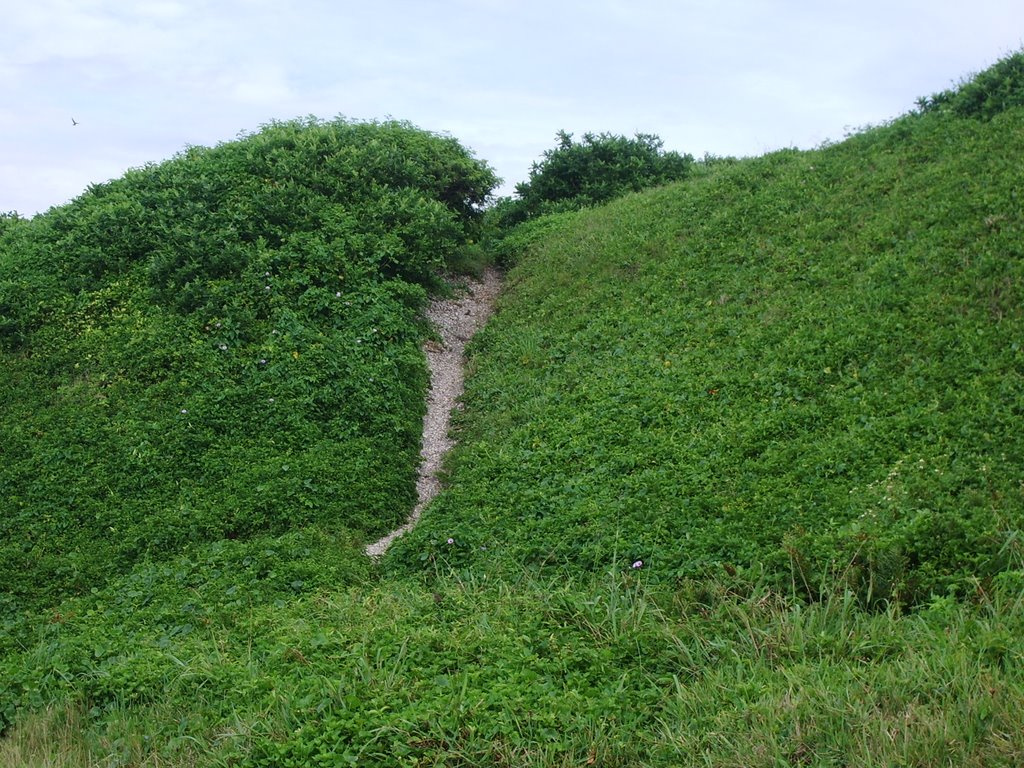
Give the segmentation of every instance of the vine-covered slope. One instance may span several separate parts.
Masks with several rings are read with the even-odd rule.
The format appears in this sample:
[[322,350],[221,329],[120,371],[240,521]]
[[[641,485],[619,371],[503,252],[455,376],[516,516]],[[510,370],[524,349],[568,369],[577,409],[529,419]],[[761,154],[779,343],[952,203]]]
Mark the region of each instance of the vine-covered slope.
[[936,111],[914,114],[813,152],[785,151],[731,165],[714,166],[693,181],[625,198],[606,207],[529,222],[505,239],[506,251],[522,246],[502,310],[476,342],[477,368],[467,390],[467,417],[448,492],[399,550],[414,568],[422,556],[446,556],[461,564],[497,561],[593,571],[642,560],[653,578],[672,580],[719,568],[762,566],[813,593],[823,574],[835,569],[864,598],[923,598],[994,578],[1012,565],[1015,538],[1024,520],[1024,348],[1024,216],[1018,159],[1024,155],[1024,112],[1015,106],[987,121]]
[[456,142],[404,124],[306,121],[275,124],[217,148],[191,148],[167,162],[131,171],[122,178],[91,188],[74,202],[28,221],[7,217],[0,246],[0,438],[5,456],[0,465],[0,569],[8,609],[88,591],[143,558],[166,558],[193,543],[284,533],[313,524],[359,536],[377,534],[404,518],[413,500],[426,375],[419,344],[423,331],[417,315],[436,272],[474,236],[479,209],[495,182],[492,172]]

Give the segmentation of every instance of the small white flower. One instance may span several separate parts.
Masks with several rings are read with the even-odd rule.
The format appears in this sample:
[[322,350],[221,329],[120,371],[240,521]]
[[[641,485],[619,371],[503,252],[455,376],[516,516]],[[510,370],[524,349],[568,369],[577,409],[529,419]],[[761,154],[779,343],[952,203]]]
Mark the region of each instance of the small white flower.
[[342,294],[341,294],[340,290],[339,292],[336,292],[335,296],[340,298]]
[[228,349],[228,346],[225,344],[222,344],[218,346],[221,351],[224,351]]
[[180,412],[182,414],[188,414],[188,410],[183,408]]
[[275,398],[271,397],[270,396],[269,401],[270,403],[274,403],[275,402]]
[[451,545],[455,543],[453,538],[448,538],[447,540],[447,544],[450,545]]
[[270,291],[271,290],[271,286],[270,285],[266,285],[265,288],[266,291]]
[[267,360],[265,359],[260,359],[259,363],[262,365],[263,365],[267,364]]
[[643,567],[643,562],[642,560],[638,560],[634,562],[633,562],[631,567],[634,569],[639,569]]

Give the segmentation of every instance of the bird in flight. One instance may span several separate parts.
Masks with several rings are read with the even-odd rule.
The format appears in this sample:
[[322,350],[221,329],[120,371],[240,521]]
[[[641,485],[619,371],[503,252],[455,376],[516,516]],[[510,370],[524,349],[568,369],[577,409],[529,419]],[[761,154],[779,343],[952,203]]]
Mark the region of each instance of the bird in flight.
[[73,117],[71,119],[73,127],[78,125],[78,123]]

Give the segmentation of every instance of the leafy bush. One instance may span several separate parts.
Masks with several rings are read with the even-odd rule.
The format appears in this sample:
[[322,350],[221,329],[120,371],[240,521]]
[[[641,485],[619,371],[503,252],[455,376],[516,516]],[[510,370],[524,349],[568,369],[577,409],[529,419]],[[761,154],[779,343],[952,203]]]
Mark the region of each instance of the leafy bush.
[[545,213],[573,210],[605,202],[626,193],[686,178],[692,172],[693,156],[663,151],[663,142],[655,135],[638,133],[633,139],[608,133],[585,133],[581,142],[574,142],[571,134],[561,131],[556,135],[558,146],[545,152],[541,161],[533,164],[528,181],[516,185],[517,199],[505,202],[496,208],[494,215],[500,227],[505,228]]
[[25,222],[17,213],[12,211],[7,213],[0,213],[0,237],[9,229],[12,229],[18,225]]

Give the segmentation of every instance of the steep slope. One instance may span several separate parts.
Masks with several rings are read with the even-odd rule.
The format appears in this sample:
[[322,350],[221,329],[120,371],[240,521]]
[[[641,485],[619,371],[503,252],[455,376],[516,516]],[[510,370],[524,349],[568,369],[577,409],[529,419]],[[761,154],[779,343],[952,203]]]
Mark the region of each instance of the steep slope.
[[673,580],[720,567],[762,567],[813,592],[826,570],[844,571],[851,587],[870,599],[967,589],[1018,564],[1018,532],[1024,522],[1024,435],[1018,427],[1024,412],[1024,230],[1018,158],[1024,155],[1024,112],[1015,107],[986,122],[936,113],[913,115],[814,152],[787,151],[711,170],[701,179],[624,199],[605,208],[543,219],[514,233],[511,240],[528,244],[510,275],[503,310],[476,341],[477,370],[467,389],[467,414],[448,492],[430,509],[417,533],[397,545],[400,558],[415,568],[423,557],[442,556],[461,565],[501,562],[595,571],[643,560],[653,579]]

